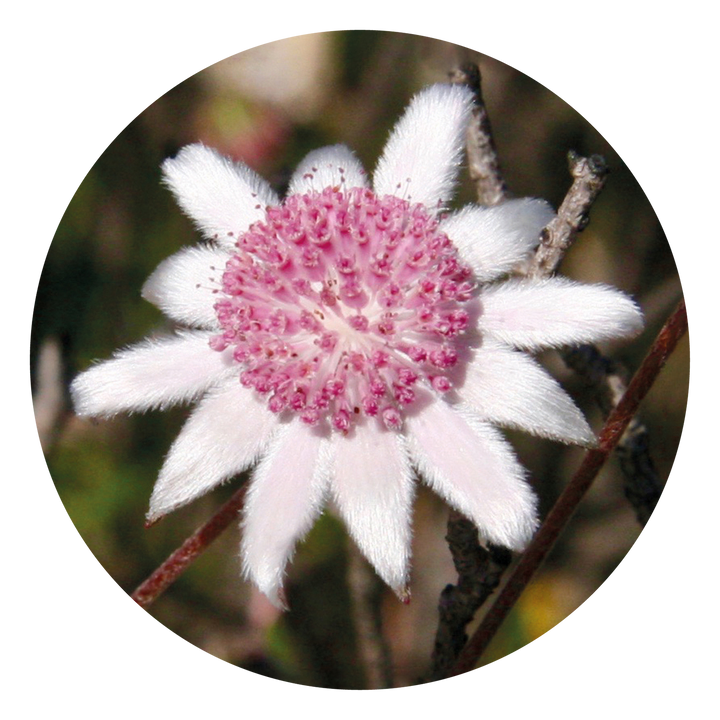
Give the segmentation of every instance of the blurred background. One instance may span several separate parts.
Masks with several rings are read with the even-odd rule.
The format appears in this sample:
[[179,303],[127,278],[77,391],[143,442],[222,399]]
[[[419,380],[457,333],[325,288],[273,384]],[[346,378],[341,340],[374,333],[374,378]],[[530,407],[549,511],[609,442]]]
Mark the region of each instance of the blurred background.
[[[37,294],[31,345],[31,368],[37,425],[50,472],[70,517],[102,566],[129,594],[240,486],[241,477],[148,529],[143,529],[148,500],[163,457],[189,412],[187,407],[94,423],[73,417],[66,388],[76,373],[123,346],[163,330],[166,322],[157,309],[139,297],[142,283],[162,259],[199,238],[160,182],[160,164],[186,143],[201,141],[251,166],[282,192],[296,163],[312,148],[342,142],[352,147],[371,171],[392,126],[414,92],[432,82],[442,82],[459,63],[478,62],[483,75],[484,94],[505,179],[513,195],[545,197],[557,208],[570,184],[566,152],[605,155],[612,172],[591,213],[591,222],[563,262],[562,273],[585,282],[607,282],[634,296],[646,313],[647,331],[635,341],[602,349],[634,371],[682,292],[670,249],[650,204],[628,169],[600,134],[570,107],[534,80],[491,58],[441,41],[397,33],[349,31],[295,37],[253,49],[213,65],[172,89],[139,115],[112,143],[92,167],[67,208],[48,253]],[[300,547],[289,570],[287,589],[292,611],[280,615],[240,577],[238,526],[230,527],[148,611],[185,640],[234,665],[287,681],[325,687],[362,688],[365,682],[353,626],[347,576],[351,552],[342,525],[326,512]],[[625,496],[618,462],[607,464],[555,549],[502,628],[482,662],[487,663],[514,651],[558,624],[598,588],[627,553],[641,529]],[[392,650],[396,686],[413,684],[427,677],[437,622],[437,600],[443,587],[457,579],[445,540],[447,507],[421,486],[415,507],[412,602],[405,607],[388,591],[382,600],[384,630]],[[642,419],[650,432],[652,457],[662,480],[668,477],[680,436],[687,397],[689,354],[687,337],[679,346],[642,407]],[[579,450],[509,432],[546,512],[581,461]],[[586,412],[597,431],[603,422],[587,387],[552,353],[541,358]],[[472,185],[464,174],[457,204],[474,200]]]

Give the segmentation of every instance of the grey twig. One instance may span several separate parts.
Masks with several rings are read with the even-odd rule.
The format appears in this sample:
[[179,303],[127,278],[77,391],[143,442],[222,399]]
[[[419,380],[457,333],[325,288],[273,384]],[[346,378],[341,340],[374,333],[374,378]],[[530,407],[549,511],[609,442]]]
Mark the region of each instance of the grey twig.
[[555,273],[565,253],[589,221],[589,210],[597,196],[603,188],[608,171],[604,158],[598,155],[585,158],[572,151],[568,155],[569,170],[573,181],[555,217],[542,232],[540,244],[529,264],[524,270],[525,275],[532,278],[547,277]]
[[481,205],[492,206],[499,204],[508,197],[506,185],[501,173],[499,162],[493,139],[488,113],[483,100],[480,69],[476,64],[467,64],[451,72],[450,79],[453,83],[466,85],[474,92],[474,103],[471,120],[467,133],[467,157],[469,174],[475,185],[478,201]]

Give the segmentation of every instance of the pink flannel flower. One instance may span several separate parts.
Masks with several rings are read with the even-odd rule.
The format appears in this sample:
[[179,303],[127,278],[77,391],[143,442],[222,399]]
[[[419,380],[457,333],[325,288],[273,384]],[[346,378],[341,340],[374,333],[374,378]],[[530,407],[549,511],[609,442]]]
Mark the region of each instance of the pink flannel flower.
[[539,281],[509,278],[510,270],[532,253],[553,212],[543,200],[517,199],[492,208],[473,206],[446,213],[459,166],[472,99],[466,87],[435,85],[416,95],[393,131],[370,183],[357,158],[343,145],[312,151],[295,172],[283,202],[257,174],[199,144],[188,146],[162,165],[166,182],[206,238],[206,243],[181,250],[162,263],[148,280],[142,294],[182,327],[175,335],[134,345],[81,373],[71,386],[78,415],[105,416],[200,400],[167,455],[150,501],[149,520],[155,520],[254,465],[241,528],[244,572],[275,604],[283,605],[283,574],[295,547],[330,500],[356,543],[386,582],[404,598],[409,578],[414,471],[449,504],[471,519],[487,541],[521,551],[537,525],[536,499],[510,446],[496,426],[506,426],[567,443],[593,444],[594,436],[580,411],[558,384],[525,352],[628,336],[642,328],[641,312],[626,295],[603,285],[583,285],[558,277]]

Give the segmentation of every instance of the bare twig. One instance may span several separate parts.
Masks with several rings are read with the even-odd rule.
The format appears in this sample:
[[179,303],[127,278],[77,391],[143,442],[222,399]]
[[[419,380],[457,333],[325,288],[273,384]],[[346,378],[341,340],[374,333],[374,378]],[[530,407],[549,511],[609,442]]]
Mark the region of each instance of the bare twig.
[[607,167],[604,159],[597,154],[586,159],[571,151],[568,155],[569,168],[573,181],[555,217],[542,232],[540,245],[523,274],[531,278],[539,278],[551,276],[556,270],[565,253],[589,221],[589,209],[604,185],[607,174]]
[[456,675],[471,670],[494,636],[503,621],[549,552],[580,502],[631,422],[640,404],[652,386],[660,371],[680,340],[687,330],[687,318],[684,302],[681,301],[673,315],[668,319],[620,401],[608,418],[600,435],[598,447],[588,451],[581,465],[558,499],[475,633],[463,649],[451,674]]
[[246,488],[245,484],[202,526],[191,536],[174,552],[132,593],[131,597],[141,606],[147,607],[155,601],[187,568],[237,517],[243,505]]
[[467,133],[467,157],[469,174],[475,185],[479,204],[489,206],[497,205],[507,198],[507,187],[500,171],[499,162],[492,135],[488,113],[482,95],[480,70],[476,64],[467,64],[451,72],[450,79],[453,83],[466,85],[474,92],[474,103],[471,120]]
[[487,549],[480,545],[477,528],[471,521],[452,509],[448,522],[448,533],[446,537],[459,578],[457,585],[448,584],[441,593],[439,607],[440,616],[432,658],[433,666],[430,680],[437,680],[447,676],[468,638],[465,629],[479,608],[495,590],[503,573],[512,560],[512,553],[507,549],[490,545]]

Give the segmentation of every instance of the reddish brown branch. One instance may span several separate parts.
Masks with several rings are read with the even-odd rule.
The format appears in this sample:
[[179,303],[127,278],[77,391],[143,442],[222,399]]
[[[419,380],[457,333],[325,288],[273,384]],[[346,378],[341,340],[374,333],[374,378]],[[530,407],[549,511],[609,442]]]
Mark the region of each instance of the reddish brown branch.
[[244,501],[246,486],[243,486],[216,512],[214,516],[203,525],[174,552],[132,593],[131,597],[141,606],[147,607],[159,597],[215,539],[236,519]]
[[494,603],[476,631],[461,653],[451,674],[456,675],[472,669],[494,636],[496,632],[547,555],[633,418],[639,405],[650,389],[668,358],[687,329],[687,318],[684,304],[682,300],[675,312],[667,321],[620,401],[608,418],[600,435],[598,447],[588,451],[583,462],[551,510]]

